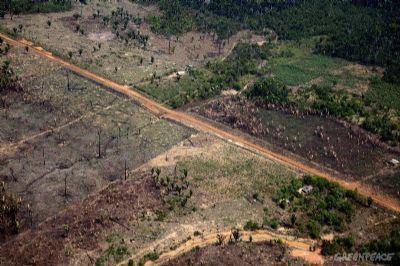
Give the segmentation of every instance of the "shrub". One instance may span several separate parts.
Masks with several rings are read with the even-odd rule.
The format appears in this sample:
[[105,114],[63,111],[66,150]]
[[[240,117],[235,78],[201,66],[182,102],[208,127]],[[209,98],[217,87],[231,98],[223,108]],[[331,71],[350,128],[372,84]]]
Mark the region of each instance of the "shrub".
[[159,258],[159,254],[154,250],[154,251],[148,253],[144,255],[143,259],[141,260],[145,262],[149,260],[154,261],[158,259]]
[[197,231],[195,231],[194,234],[194,236],[200,236],[203,234],[201,232]]
[[243,229],[246,231],[254,231],[260,229],[260,227],[258,223],[252,220],[248,220],[244,226]]
[[240,230],[236,228],[234,228],[234,230],[233,228],[231,232],[234,242],[238,242],[239,241],[241,237]]
[[326,256],[333,255],[337,253],[341,253],[345,252],[348,253],[352,251],[355,244],[354,238],[351,236],[347,236],[349,237],[342,237],[344,238],[336,237],[331,241],[325,240],[323,240],[321,253]]
[[273,218],[270,222],[270,226],[272,229],[276,229],[279,227],[279,223],[280,224],[278,219],[277,218]]
[[247,98],[260,98],[266,103],[285,105],[289,104],[289,91],[285,85],[276,80],[272,78],[265,78],[256,82],[252,87],[247,93]]
[[382,236],[381,238],[373,240],[368,243],[363,245],[361,248],[361,252],[369,252],[374,253],[372,252],[381,253],[394,253],[394,256],[390,262],[391,265],[400,265],[400,229],[396,229],[391,231],[388,235]]
[[306,227],[307,227],[308,234],[311,238],[316,239],[320,237],[321,227],[319,223],[314,220],[309,220]]
[[18,84],[18,79],[10,65],[10,61],[5,61],[1,67],[0,72],[0,94],[5,94],[14,91],[14,92],[18,92],[22,91],[22,87]]

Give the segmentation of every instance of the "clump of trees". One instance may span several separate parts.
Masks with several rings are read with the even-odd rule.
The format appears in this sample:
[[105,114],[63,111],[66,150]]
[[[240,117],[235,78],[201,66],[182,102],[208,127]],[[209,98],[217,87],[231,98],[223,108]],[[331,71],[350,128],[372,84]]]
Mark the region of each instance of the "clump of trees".
[[338,253],[348,253],[353,251],[355,245],[355,241],[353,237],[352,236],[349,236],[345,237],[336,237],[332,240],[323,240],[321,250],[322,255],[326,256],[330,256],[334,255]]
[[[302,232],[307,234],[313,238],[319,238],[322,231],[329,232],[329,231],[342,232],[351,221],[357,208],[362,207],[369,207],[371,204],[370,200],[362,197],[355,191],[347,190],[342,188],[336,183],[331,182],[321,177],[307,175],[300,179],[294,179],[287,185],[280,189],[273,200],[281,207],[289,210],[296,215],[296,219],[293,224]],[[312,190],[306,193],[299,190],[305,186],[311,186]]]
[[171,210],[179,208],[184,208],[188,206],[188,201],[193,196],[193,192],[190,188],[190,184],[188,178],[188,170],[184,169],[178,173],[176,169],[174,175],[160,176],[161,172],[158,168],[156,169],[152,169],[152,174],[154,178],[157,187],[161,189],[161,193],[164,201],[168,206]]
[[251,88],[246,94],[247,97],[251,99],[261,100],[267,104],[288,105],[290,104],[289,97],[289,91],[286,86],[282,83],[278,81],[273,78],[263,78],[255,83]]
[[25,205],[21,198],[12,193],[6,192],[5,182],[0,182],[0,239],[3,240],[9,236],[19,233],[21,229],[28,220],[29,218],[32,219],[31,211],[29,205]]
[[243,230],[248,231],[255,231],[261,229],[261,227],[257,222],[252,220],[248,220],[245,224],[243,228]]
[[24,89],[20,86],[18,82],[18,78],[15,74],[13,70],[10,65],[10,61],[4,61],[4,62],[0,69],[0,95],[3,95],[12,92],[20,92]]
[[[140,17],[136,17],[132,15],[122,7],[118,7],[112,11],[110,16],[102,16],[102,24],[110,26],[113,32],[119,39],[128,43],[130,41],[134,41],[140,45],[145,48],[147,45],[149,40],[149,36],[141,33],[139,29],[132,27],[132,24],[139,26],[142,24],[142,20]],[[101,16],[99,12],[93,16],[96,18]]]

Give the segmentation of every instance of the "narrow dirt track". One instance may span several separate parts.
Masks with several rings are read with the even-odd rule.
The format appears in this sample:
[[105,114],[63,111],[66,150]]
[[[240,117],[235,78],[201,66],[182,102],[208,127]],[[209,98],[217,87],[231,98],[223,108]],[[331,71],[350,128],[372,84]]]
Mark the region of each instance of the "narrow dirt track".
[[[317,251],[313,252],[309,249],[313,246],[313,242],[305,239],[297,239],[283,235],[276,234],[266,231],[259,230],[257,231],[245,231],[241,232],[241,240],[245,241],[249,241],[251,235],[252,242],[262,242],[281,239],[292,251],[292,256],[301,258],[314,265],[322,265],[324,262],[323,256]],[[212,233],[199,237],[190,240],[177,247],[176,249],[163,253],[156,261],[152,262],[148,261],[145,265],[154,265],[152,264],[160,265],[180,256],[188,252],[197,247],[202,248],[217,243],[219,234],[224,237],[224,244],[226,244],[231,235],[231,231],[225,231],[227,232],[216,233]],[[128,259],[118,264],[120,266],[128,264],[129,259]]]
[[356,189],[362,195],[366,197],[370,196],[376,203],[384,207],[392,210],[396,212],[400,212],[400,202],[393,198],[378,193],[372,188],[358,182],[348,182],[318,169],[307,165],[292,158],[279,154],[252,142],[241,137],[215,127],[209,123],[205,122],[185,113],[171,110],[163,106],[141,94],[131,88],[118,84],[72,64],[58,57],[54,56],[49,52],[44,50],[40,47],[36,47],[30,42],[23,40],[15,40],[5,35],[0,33],[0,37],[5,41],[11,45],[23,47],[29,47],[29,51],[49,59],[57,63],[81,76],[86,78],[117,92],[134,99],[151,112],[160,117],[174,121],[197,130],[213,134],[236,145],[253,151],[267,158],[284,164],[290,167],[309,174],[318,175],[327,179],[327,180],[336,182],[343,187],[347,189]]

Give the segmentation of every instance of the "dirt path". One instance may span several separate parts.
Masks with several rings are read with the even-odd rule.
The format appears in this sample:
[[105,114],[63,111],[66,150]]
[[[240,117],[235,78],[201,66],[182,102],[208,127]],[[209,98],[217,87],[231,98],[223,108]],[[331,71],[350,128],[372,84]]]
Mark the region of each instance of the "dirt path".
[[400,212],[400,202],[393,198],[378,193],[372,188],[358,182],[350,182],[342,180],[318,169],[307,165],[294,159],[267,149],[244,138],[215,127],[209,123],[196,118],[188,114],[177,111],[171,110],[163,106],[148,98],[129,87],[121,85],[67,62],[60,58],[54,56],[40,47],[35,47],[32,43],[25,41],[17,41],[12,39],[5,35],[0,33],[0,37],[9,44],[22,47],[29,47],[29,51],[36,54],[47,58],[57,63],[81,76],[89,79],[114,91],[136,100],[145,108],[152,112],[156,115],[195,129],[201,131],[213,134],[223,139],[239,146],[257,153],[270,159],[284,164],[290,167],[310,174],[317,175],[338,183],[343,187],[347,189],[356,189],[362,195],[367,197],[369,196],[378,204],[396,212]]
[[[285,235],[281,235],[266,231],[258,230],[260,231],[245,231],[241,232],[241,240],[245,241],[249,241],[251,235],[252,242],[262,242],[281,239],[291,250],[291,255],[305,260],[309,263],[315,265],[322,265],[324,262],[323,256],[317,251],[311,252],[310,248],[315,244],[311,241],[304,239],[296,239]],[[213,233],[194,238],[184,243],[171,251],[161,254],[159,258],[154,262],[148,261],[145,265],[154,265],[152,264],[160,265],[170,260],[180,256],[196,247],[202,248],[217,243],[219,236],[224,236],[224,244],[226,244],[231,234],[231,230],[219,233]],[[120,266],[127,264],[129,260],[128,259],[118,264]]]

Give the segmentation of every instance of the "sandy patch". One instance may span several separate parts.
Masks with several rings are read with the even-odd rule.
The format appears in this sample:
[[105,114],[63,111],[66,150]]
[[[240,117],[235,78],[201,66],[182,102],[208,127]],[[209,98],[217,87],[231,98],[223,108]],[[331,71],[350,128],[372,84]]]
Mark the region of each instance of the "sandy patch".
[[238,93],[239,92],[233,89],[229,89],[227,90],[223,90],[221,93],[221,95],[225,96],[230,95],[237,95]]
[[99,41],[103,42],[113,40],[115,38],[115,34],[114,34],[110,31],[104,31],[106,32],[93,33],[89,33],[88,38],[93,41]]

